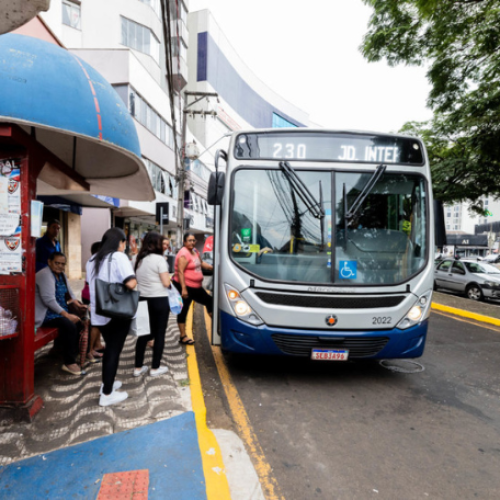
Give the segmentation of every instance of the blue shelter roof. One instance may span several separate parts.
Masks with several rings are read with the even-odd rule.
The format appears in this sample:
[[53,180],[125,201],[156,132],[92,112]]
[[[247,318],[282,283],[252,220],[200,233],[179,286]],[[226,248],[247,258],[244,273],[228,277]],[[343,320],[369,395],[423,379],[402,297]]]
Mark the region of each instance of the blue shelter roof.
[[53,44],[31,37],[14,34],[0,35],[0,122],[17,123],[29,132],[34,126],[37,140],[82,176],[91,186],[90,193],[135,200],[151,200],[155,197],[146,168],[140,157],[141,153],[135,124],[122,100],[107,80],[88,64],[70,52]]

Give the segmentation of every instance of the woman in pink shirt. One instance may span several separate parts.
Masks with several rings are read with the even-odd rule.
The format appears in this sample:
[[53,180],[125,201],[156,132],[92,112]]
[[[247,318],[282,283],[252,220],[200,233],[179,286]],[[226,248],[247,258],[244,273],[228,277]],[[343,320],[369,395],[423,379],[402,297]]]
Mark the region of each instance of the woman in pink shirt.
[[202,286],[203,277],[202,268],[209,270],[213,270],[213,266],[203,262],[199,253],[195,248],[196,239],[193,233],[186,233],[183,238],[184,245],[177,254],[175,261],[175,273],[172,281],[181,294],[183,299],[183,307],[181,313],[176,317],[180,332],[180,343],[190,345],[194,344],[194,340],[187,337],[185,330],[185,325],[187,313],[193,300],[205,306],[210,316],[212,315],[213,304],[212,297],[205,290]]

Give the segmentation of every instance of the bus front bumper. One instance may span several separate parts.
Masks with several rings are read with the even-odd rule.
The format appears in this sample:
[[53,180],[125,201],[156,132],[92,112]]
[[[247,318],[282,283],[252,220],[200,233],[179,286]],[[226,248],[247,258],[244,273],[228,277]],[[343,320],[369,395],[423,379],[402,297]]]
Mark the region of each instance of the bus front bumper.
[[310,357],[313,348],[326,349],[345,349],[349,351],[349,359],[376,359],[399,358],[413,358],[420,357],[423,353],[428,327],[428,320],[405,330],[398,329],[369,331],[315,330],[280,328],[263,325],[255,327],[221,311],[220,316],[220,326],[222,349],[230,352]]

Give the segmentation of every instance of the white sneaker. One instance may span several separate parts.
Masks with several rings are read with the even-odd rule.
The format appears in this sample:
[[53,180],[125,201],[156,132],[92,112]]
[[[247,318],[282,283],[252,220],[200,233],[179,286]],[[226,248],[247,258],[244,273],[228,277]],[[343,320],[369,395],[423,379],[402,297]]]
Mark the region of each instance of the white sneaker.
[[109,395],[102,394],[100,397],[99,404],[99,405],[104,407],[119,403],[123,401],[128,398],[128,393],[124,391],[122,392],[114,391]]
[[156,369],[151,369],[150,372],[150,376],[155,377],[155,376],[159,376],[168,372],[168,368],[167,366],[163,366]]
[[146,366],[142,366],[140,369],[134,368],[133,376],[136,377],[138,377],[148,372],[148,367]]
[[[113,385],[113,391],[120,389],[122,386],[122,382],[120,381],[115,381]],[[103,388],[104,384],[101,384],[100,390],[99,394],[102,395],[103,393]]]

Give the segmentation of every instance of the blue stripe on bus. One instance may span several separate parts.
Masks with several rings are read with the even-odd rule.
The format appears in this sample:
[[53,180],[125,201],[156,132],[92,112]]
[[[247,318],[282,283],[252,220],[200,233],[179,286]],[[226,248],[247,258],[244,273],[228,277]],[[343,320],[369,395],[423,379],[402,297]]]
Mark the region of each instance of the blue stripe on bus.
[[344,331],[335,329],[335,331],[277,328],[264,325],[255,327],[236,318],[220,310],[220,328],[222,344],[222,348],[230,352],[279,355],[288,355],[279,349],[271,338],[271,334],[310,336],[332,336],[364,338],[377,337],[386,337],[390,339],[383,349],[375,355],[363,359],[410,358],[415,358],[423,355],[428,326],[428,319],[420,324],[405,330],[395,328],[391,330]]

